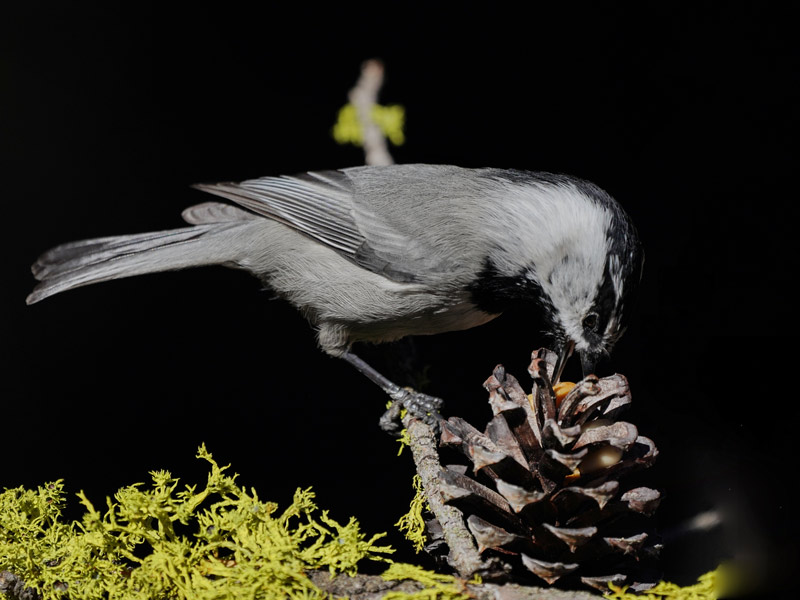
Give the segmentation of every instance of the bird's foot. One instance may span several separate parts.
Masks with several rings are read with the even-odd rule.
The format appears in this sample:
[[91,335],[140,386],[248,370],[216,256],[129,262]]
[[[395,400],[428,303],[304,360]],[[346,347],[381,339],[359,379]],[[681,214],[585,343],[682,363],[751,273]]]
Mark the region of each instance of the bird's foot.
[[420,419],[438,432],[440,423],[443,419],[439,411],[443,405],[443,400],[439,398],[418,392],[410,388],[399,388],[388,392],[392,400],[392,404],[380,419],[380,427],[389,434],[398,434],[402,428],[401,417],[401,410],[405,409],[414,417]]

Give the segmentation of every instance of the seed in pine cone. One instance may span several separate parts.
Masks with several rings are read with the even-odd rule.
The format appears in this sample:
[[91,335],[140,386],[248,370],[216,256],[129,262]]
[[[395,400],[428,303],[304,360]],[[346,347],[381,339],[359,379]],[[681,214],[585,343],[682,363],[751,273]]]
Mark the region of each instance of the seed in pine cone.
[[482,554],[487,552],[518,570],[532,573],[547,583],[577,581],[607,591],[608,582],[631,585],[635,589],[645,589],[656,580],[647,570],[660,547],[647,531],[647,518],[655,512],[661,498],[658,491],[643,487],[625,488],[621,480],[629,474],[652,465],[658,453],[653,441],[639,434],[634,424],[619,420],[619,414],[632,402],[627,380],[619,374],[599,379],[594,374],[571,386],[560,385],[554,390],[550,382],[556,355],[547,349],[535,351],[528,371],[533,379],[533,390],[528,396],[515,378],[498,365],[485,383],[493,416],[482,433],[459,417],[451,417],[442,426],[441,447],[456,449],[470,460],[466,470],[463,465],[448,465],[442,473],[445,501],[461,510]]

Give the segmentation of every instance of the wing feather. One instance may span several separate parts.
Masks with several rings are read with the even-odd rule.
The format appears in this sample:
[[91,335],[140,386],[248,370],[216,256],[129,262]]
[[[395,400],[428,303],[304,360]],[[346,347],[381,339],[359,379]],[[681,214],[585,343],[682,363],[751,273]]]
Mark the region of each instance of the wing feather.
[[452,281],[456,270],[463,279],[470,275],[469,266],[480,263],[484,249],[468,216],[487,211],[482,194],[494,184],[479,173],[457,167],[426,165],[394,165],[385,167],[357,167],[336,171],[309,172],[294,176],[266,177],[235,183],[199,184],[196,188],[227,199],[256,214],[278,221],[329,247],[359,266],[397,282],[418,282],[445,272]]
[[293,177],[267,177],[236,183],[199,184],[194,187],[232,201],[255,213],[274,219],[333,248],[354,261],[358,249],[365,241],[354,220],[352,206],[352,189],[347,186],[342,173],[310,174]]
[[[240,183],[229,182],[210,184],[196,184],[195,188],[227,199],[254,213],[276,220],[328,246],[356,264],[394,280],[408,282],[414,279],[412,274],[393,268],[392,264],[410,244],[408,237],[385,223],[365,206],[360,206],[354,196],[353,184],[346,174],[340,171],[308,172],[295,176],[266,177],[244,181]],[[385,253],[380,253],[385,241]]]

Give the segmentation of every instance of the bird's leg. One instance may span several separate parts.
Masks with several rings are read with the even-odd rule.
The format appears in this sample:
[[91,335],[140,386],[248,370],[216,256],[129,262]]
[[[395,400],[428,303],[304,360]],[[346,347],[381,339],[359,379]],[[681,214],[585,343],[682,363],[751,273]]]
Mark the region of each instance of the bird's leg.
[[444,403],[441,399],[421,393],[409,388],[402,388],[388,379],[355,354],[347,351],[340,356],[385,391],[393,401],[392,407],[384,414],[380,421],[381,428],[390,433],[396,433],[399,429],[399,407],[404,407],[413,415],[436,429],[443,418],[438,411]]

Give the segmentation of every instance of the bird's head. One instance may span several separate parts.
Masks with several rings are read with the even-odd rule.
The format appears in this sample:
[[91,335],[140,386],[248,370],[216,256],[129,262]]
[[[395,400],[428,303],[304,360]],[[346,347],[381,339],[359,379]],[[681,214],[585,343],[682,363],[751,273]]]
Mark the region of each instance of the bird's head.
[[601,268],[587,269],[587,264],[573,264],[574,259],[566,258],[555,268],[547,282],[543,284],[543,302],[558,355],[553,380],[558,381],[568,359],[574,352],[579,355],[584,376],[593,373],[599,360],[608,355],[625,330],[627,317],[632,299],[632,291],[638,286],[644,257],[637,239],[611,241],[611,247],[605,256]]
[[582,208],[568,216],[570,221],[555,220],[553,225],[554,233],[561,229],[563,234],[561,242],[552,246],[550,257],[535,267],[538,283],[542,290],[541,299],[558,354],[553,380],[558,381],[568,358],[574,351],[579,355],[584,376],[594,373],[598,360],[609,354],[625,330],[627,317],[633,298],[633,292],[638,286],[641,277],[644,255],[636,231],[627,215],[613,199],[597,187],[581,181],[572,191],[590,200]]
[[510,214],[506,224],[506,241],[496,246],[487,263],[491,267],[484,270],[483,281],[492,281],[486,295],[493,294],[493,298],[527,302],[533,300],[542,307],[547,326],[559,356],[553,380],[557,382],[567,360],[574,351],[580,356],[584,376],[593,373],[599,358],[608,355],[624,331],[634,291],[640,280],[644,257],[636,231],[629,217],[611,196],[591,183],[571,177],[538,173],[520,177],[505,188],[506,207]]

